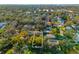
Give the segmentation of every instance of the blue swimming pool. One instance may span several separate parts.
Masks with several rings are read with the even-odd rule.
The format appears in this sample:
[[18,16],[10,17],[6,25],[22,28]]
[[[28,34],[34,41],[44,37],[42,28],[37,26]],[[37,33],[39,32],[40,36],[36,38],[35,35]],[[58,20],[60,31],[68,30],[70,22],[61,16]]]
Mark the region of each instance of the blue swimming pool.
[[4,28],[6,23],[5,22],[1,22],[0,25],[0,29],[3,28]]

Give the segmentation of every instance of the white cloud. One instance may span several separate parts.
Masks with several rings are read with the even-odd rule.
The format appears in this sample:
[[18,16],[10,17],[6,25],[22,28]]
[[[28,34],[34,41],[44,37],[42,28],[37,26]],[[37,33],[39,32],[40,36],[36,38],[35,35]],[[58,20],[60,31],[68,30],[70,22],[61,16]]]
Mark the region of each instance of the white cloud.
[[0,4],[79,4],[79,0],[0,0]]

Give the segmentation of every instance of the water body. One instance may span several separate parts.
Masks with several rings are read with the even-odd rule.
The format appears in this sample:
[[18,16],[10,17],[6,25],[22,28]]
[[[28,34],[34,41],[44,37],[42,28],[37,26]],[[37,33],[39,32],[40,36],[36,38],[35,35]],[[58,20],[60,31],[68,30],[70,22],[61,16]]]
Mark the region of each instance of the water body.
[[6,23],[7,22],[1,22],[0,25],[0,29],[3,29],[5,27]]
[[75,42],[78,43],[79,43],[79,30],[76,34],[76,38]]

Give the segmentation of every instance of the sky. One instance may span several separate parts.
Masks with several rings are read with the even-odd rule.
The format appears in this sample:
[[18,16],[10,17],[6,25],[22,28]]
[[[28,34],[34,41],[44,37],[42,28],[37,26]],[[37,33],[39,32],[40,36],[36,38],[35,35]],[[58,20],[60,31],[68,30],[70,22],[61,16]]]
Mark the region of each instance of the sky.
[[0,0],[0,4],[79,4],[79,0]]

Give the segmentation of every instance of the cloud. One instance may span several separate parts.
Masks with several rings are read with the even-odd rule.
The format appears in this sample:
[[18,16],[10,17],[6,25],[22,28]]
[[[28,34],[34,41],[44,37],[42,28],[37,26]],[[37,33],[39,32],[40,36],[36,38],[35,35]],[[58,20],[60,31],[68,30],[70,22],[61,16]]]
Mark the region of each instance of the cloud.
[[0,4],[79,4],[79,0],[0,0]]

